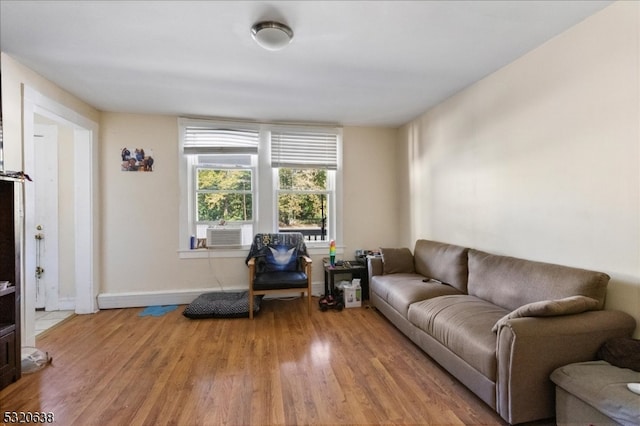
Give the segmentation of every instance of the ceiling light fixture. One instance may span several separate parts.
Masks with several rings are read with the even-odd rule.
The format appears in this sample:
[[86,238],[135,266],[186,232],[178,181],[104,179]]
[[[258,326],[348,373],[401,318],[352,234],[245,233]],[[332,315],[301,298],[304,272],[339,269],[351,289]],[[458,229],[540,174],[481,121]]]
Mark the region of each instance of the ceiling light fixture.
[[280,50],[290,43],[293,37],[293,31],[287,25],[274,21],[262,21],[255,24],[251,29],[252,36],[259,45],[265,49],[273,51]]

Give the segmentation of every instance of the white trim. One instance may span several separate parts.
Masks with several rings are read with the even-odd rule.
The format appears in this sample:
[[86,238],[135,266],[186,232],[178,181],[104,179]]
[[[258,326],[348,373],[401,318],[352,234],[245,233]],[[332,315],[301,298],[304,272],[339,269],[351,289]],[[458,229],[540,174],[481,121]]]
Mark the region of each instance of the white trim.
[[[75,202],[75,250],[76,254],[75,269],[76,291],[76,314],[95,313],[98,309],[96,298],[98,291],[98,281],[94,261],[83,261],[81,253],[97,254],[99,241],[93,213],[97,211],[97,177],[98,151],[93,143],[91,131],[84,129],[74,129],[74,172],[76,177],[80,176],[84,178],[75,179],[74,200],[87,200],[86,203]],[[90,161],[86,161],[89,157]]]
[[191,303],[196,297],[203,293],[221,290],[218,288],[210,288],[208,289],[174,290],[170,291],[137,292],[115,293],[103,293],[98,295],[98,305],[100,309],[114,309],[165,305],[179,304],[179,305]]
[[[33,207],[35,203],[35,190],[26,186],[30,183],[25,181],[23,202],[24,206],[24,217],[22,234],[23,248],[22,258],[24,267],[22,274],[21,334],[22,346],[35,346],[35,320],[36,298],[36,287],[34,271],[36,267],[35,254],[35,240],[26,230],[35,230],[35,220]],[[36,107],[33,102],[26,96],[27,88],[24,88],[25,92],[23,103],[23,167],[27,173],[34,168],[34,147],[33,143],[34,127],[34,112]]]
[[[182,259],[192,259],[215,258],[246,258],[249,251],[249,245],[240,249],[207,249],[185,250],[178,250],[179,258]],[[310,256],[328,256],[329,243],[325,241],[324,244],[318,246],[310,245],[311,243],[307,242],[307,251]],[[338,246],[336,249],[336,254],[344,254],[344,246]]]
[[[179,305],[186,305],[190,303],[201,294],[211,292],[221,291],[225,292],[238,291],[244,291],[248,290],[247,284],[242,285],[226,286],[222,290],[218,287],[212,288],[207,288],[182,290],[144,292],[110,293],[103,293],[98,295],[98,305],[100,309],[111,309],[132,308],[154,306]],[[314,282],[312,285],[312,296],[320,296],[324,291],[324,282]],[[300,293],[293,291],[292,296]]]
[[[75,205],[76,239],[76,283],[76,313],[92,313],[97,311],[97,297],[99,286],[99,225],[97,213],[99,209],[98,166],[98,141],[99,127],[97,123],[43,95],[31,87],[23,85],[23,124],[22,135],[23,139],[25,170],[28,174],[28,162],[33,154],[32,149],[34,129],[34,115],[38,114],[74,128],[74,146],[75,152],[73,162],[76,175]],[[24,271],[32,272],[23,274],[22,331],[22,346],[35,346],[35,281],[29,278],[35,269],[34,262],[27,253],[33,253],[30,239],[25,234]],[[26,209],[25,214],[25,229],[33,229],[33,218]],[[25,207],[31,201],[25,199]],[[29,195],[25,189],[25,198]],[[25,187],[31,183],[27,182]]]

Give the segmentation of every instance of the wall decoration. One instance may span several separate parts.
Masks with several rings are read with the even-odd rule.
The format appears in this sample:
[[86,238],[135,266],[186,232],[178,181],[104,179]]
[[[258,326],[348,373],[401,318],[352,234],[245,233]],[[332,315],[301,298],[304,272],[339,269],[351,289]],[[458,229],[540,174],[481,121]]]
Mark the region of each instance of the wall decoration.
[[146,151],[142,148],[136,148],[132,150],[124,146],[121,151],[121,171],[140,171],[149,172],[153,171],[154,161],[153,155],[151,150]]

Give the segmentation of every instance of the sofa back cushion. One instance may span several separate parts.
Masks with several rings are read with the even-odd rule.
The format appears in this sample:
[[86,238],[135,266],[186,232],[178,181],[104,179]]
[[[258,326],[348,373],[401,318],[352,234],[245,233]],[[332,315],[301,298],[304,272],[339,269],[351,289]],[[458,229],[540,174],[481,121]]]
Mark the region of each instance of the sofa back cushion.
[[610,278],[607,274],[582,269],[491,254],[476,250],[470,249],[468,255],[469,265],[468,293],[495,304],[509,310],[514,310],[521,306],[531,303],[545,300],[560,299],[576,295],[581,295],[598,300],[598,309],[603,309],[607,285]]
[[411,252],[408,248],[380,248],[383,262],[383,274],[389,274],[406,273],[411,274],[415,272],[414,263],[414,258]]
[[428,278],[434,279],[450,285],[464,293],[467,293],[467,277],[468,273],[467,258],[467,248],[449,244],[426,240],[417,240],[414,252],[414,263],[416,273],[420,274]]

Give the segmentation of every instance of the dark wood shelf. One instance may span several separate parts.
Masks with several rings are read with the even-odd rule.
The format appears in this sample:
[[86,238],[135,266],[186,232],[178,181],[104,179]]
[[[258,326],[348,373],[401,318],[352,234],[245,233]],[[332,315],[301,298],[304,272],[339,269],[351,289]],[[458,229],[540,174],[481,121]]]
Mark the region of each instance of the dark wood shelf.
[[2,336],[14,331],[15,331],[16,325],[17,324],[11,323],[0,323],[0,336]]
[[0,290],[0,297],[11,294],[15,293],[15,286],[11,286],[3,290]]
[[0,291],[0,390],[19,379],[21,375],[21,355],[20,292],[21,278],[20,274],[21,266],[21,231],[23,224],[19,210],[22,203],[22,196],[24,180],[15,176],[10,176],[0,171],[0,281],[9,281],[12,285]]

